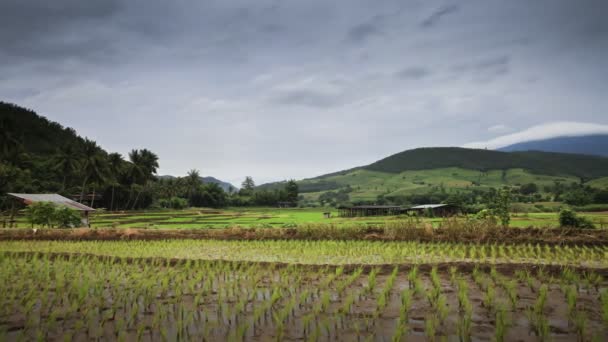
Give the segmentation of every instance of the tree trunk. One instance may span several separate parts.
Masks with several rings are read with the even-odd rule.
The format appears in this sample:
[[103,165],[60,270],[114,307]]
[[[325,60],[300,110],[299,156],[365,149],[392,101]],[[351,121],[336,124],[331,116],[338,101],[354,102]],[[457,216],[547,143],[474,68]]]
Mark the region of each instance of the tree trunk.
[[97,188],[93,187],[93,194],[90,204],[91,208],[94,208],[94,204],[95,198],[96,189]]
[[81,191],[80,198],[79,202],[82,203],[83,201],[85,190],[86,185],[88,180],[88,174],[84,179]]
[[62,186],[61,190],[62,192],[65,191],[67,176],[67,175],[65,172],[63,178],[62,182]]
[[131,202],[133,191],[133,185],[135,184],[131,184],[130,190],[129,192],[129,196],[127,201],[124,207],[125,210],[128,210],[130,202]]
[[133,203],[131,210],[134,210],[139,198],[141,193],[143,190],[143,189],[139,191],[138,191],[137,195]]
[[112,185],[111,196],[110,211],[113,211],[114,193],[115,187],[116,186]]

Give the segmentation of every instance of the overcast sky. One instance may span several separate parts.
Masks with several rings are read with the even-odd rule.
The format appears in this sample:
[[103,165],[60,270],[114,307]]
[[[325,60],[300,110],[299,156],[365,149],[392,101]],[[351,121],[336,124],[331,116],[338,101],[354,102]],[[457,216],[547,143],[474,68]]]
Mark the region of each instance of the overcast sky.
[[148,148],[160,155],[160,174],[184,175],[189,168],[238,184],[248,174],[260,183],[291,178],[305,178],[365,164],[407,149],[425,146],[469,146],[494,148],[506,142],[571,133],[608,131],[608,0],[487,0],[437,1],[345,0],[211,1],[119,0],[91,1],[77,0],[1,0],[0,5],[0,99],[22,105],[98,141],[105,149],[126,154],[131,148]]

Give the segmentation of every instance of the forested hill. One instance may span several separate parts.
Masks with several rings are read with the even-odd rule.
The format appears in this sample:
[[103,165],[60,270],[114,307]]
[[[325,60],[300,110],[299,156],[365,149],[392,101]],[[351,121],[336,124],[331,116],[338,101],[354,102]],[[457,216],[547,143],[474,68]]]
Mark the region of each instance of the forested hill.
[[551,175],[568,175],[590,179],[608,176],[608,158],[595,156],[561,153],[531,151],[519,152],[504,152],[488,150],[448,147],[444,148],[422,148],[404,151],[388,157],[366,166],[360,167],[363,169],[382,172],[395,173],[406,171],[435,169],[453,167],[475,170],[502,170],[518,168],[524,169],[536,174]]
[[20,107],[16,105],[0,101],[0,129],[2,136],[0,141],[6,149],[10,146],[19,145],[18,153],[26,153],[34,155],[47,155],[55,152],[58,147],[68,145],[72,145],[76,148],[82,147],[84,143],[84,139],[77,135],[75,130],[68,127],[64,127],[59,123],[51,121],[31,110]]
[[159,164],[159,156],[147,149],[134,149],[124,156],[118,153],[109,153],[104,150],[94,141],[81,137],[72,129],[51,121],[31,110],[11,104],[0,102],[0,213],[9,207],[11,202],[6,194],[11,192],[24,193],[57,193],[75,198],[91,206],[113,210],[125,210],[144,209],[153,206],[177,208],[186,206],[219,207],[226,205],[227,195],[220,186],[212,182],[201,183],[198,179],[198,171],[192,169],[192,173],[197,175],[195,183],[182,178],[180,182],[168,182],[158,181],[156,175]]
[[[533,184],[546,197],[558,197],[550,191],[563,191],[555,188],[557,184],[566,184],[570,187],[589,186],[602,189],[608,180],[608,158],[604,157],[562,153],[538,152],[503,152],[488,150],[447,147],[445,148],[422,148],[404,151],[380,160],[371,164],[298,181],[300,192],[304,194],[304,200],[313,203],[317,201],[328,203],[382,203],[388,199],[402,199],[406,202],[417,203],[435,203],[443,200],[451,194],[477,193],[506,186],[518,188],[525,184]],[[269,183],[258,188],[268,190],[281,187],[282,183]],[[411,197],[420,195],[434,195],[424,199]]]

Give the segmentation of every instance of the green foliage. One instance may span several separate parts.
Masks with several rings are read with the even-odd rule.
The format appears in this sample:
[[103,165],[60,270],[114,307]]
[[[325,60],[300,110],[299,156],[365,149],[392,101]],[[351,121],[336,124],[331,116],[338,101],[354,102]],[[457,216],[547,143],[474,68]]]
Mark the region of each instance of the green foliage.
[[286,185],[285,186],[286,197],[287,201],[293,202],[297,202],[298,198],[298,186],[295,180],[291,179],[293,180],[288,181]]
[[567,209],[561,209],[559,216],[559,222],[561,227],[585,228],[595,228],[592,222],[586,218],[578,216],[573,210]]
[[504,188],[495,193],[489,204],[491,211],[492,215],[499,219],[501,223],[505,227],[509,225],[510,221],[511,194],[510,188]]
[[48,202],[35,202],[28,206],[25,211],[27,219],[33,226],[37,225],[42,227],[46,226],[50,228],[53,222],[55,207],[52,203]]
[[489,150],[457,148],[420,148],[406,151],[396,154],[364,167],[363,169],[393,173],[397,173],[406,170],[421,170],[452,167],[457,167],[476,170],[502,170],[516,168],[522,168],[538,174],[553,175],[569,174],[582,177],[597,178],[608,175],[608,159],[594,156],[558,153],[550,153],[533,151],[508,153]]
[[188,202],[186,199],[178,197],[172,197],[168,199],[164,198],[159,200],[158,202],[158,206],[162,208],[169,209],[174,209],[178,210],[180,209],[184,209],[188,207]]
[[524,195],[528,195],[533,194],[538,192],[538,186],[534,183],[526,183],[528,184],[521,185],[519,191],[520,193]]
[[582,206],[590,204],[593,202],[593,195],[590,191],[586,191],[584,188],[579,188],[566,193],[561,197],[563,201],[567,204],[577,206]]
[[60,228],[77,227],[81,224],[80,214],[79,212],[66,207],[59,207],[49,202],[35,202],[28,206],[25,211],[28,222],[33,226],[48,227],[50,228],[56,226]]
[[81,224],[81,216],[79,212],[75,210],[65,207],[56,207],[53,216],[53,222],[60,228],[79,227]]

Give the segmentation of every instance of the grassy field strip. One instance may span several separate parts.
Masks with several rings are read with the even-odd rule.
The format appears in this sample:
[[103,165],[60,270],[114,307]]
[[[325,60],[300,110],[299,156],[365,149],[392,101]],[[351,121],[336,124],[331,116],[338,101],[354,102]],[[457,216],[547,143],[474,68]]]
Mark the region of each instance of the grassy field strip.
[[362,264],[369,265],[433,263],[448,262],[463,262],[562,265],[597,268],[608,267],[608,246],[583,247],[526,245],[480,245],[470,244],[365,241],[231,241],[207,240],[161,240],[159,241],[89,241],[85,242],[37,241],[4,241],[0,243],[0,251],[14,252],[87,253],[97,255],[144,258],[156,257],[186,259],[276,262],[299,264],[330,265]]

